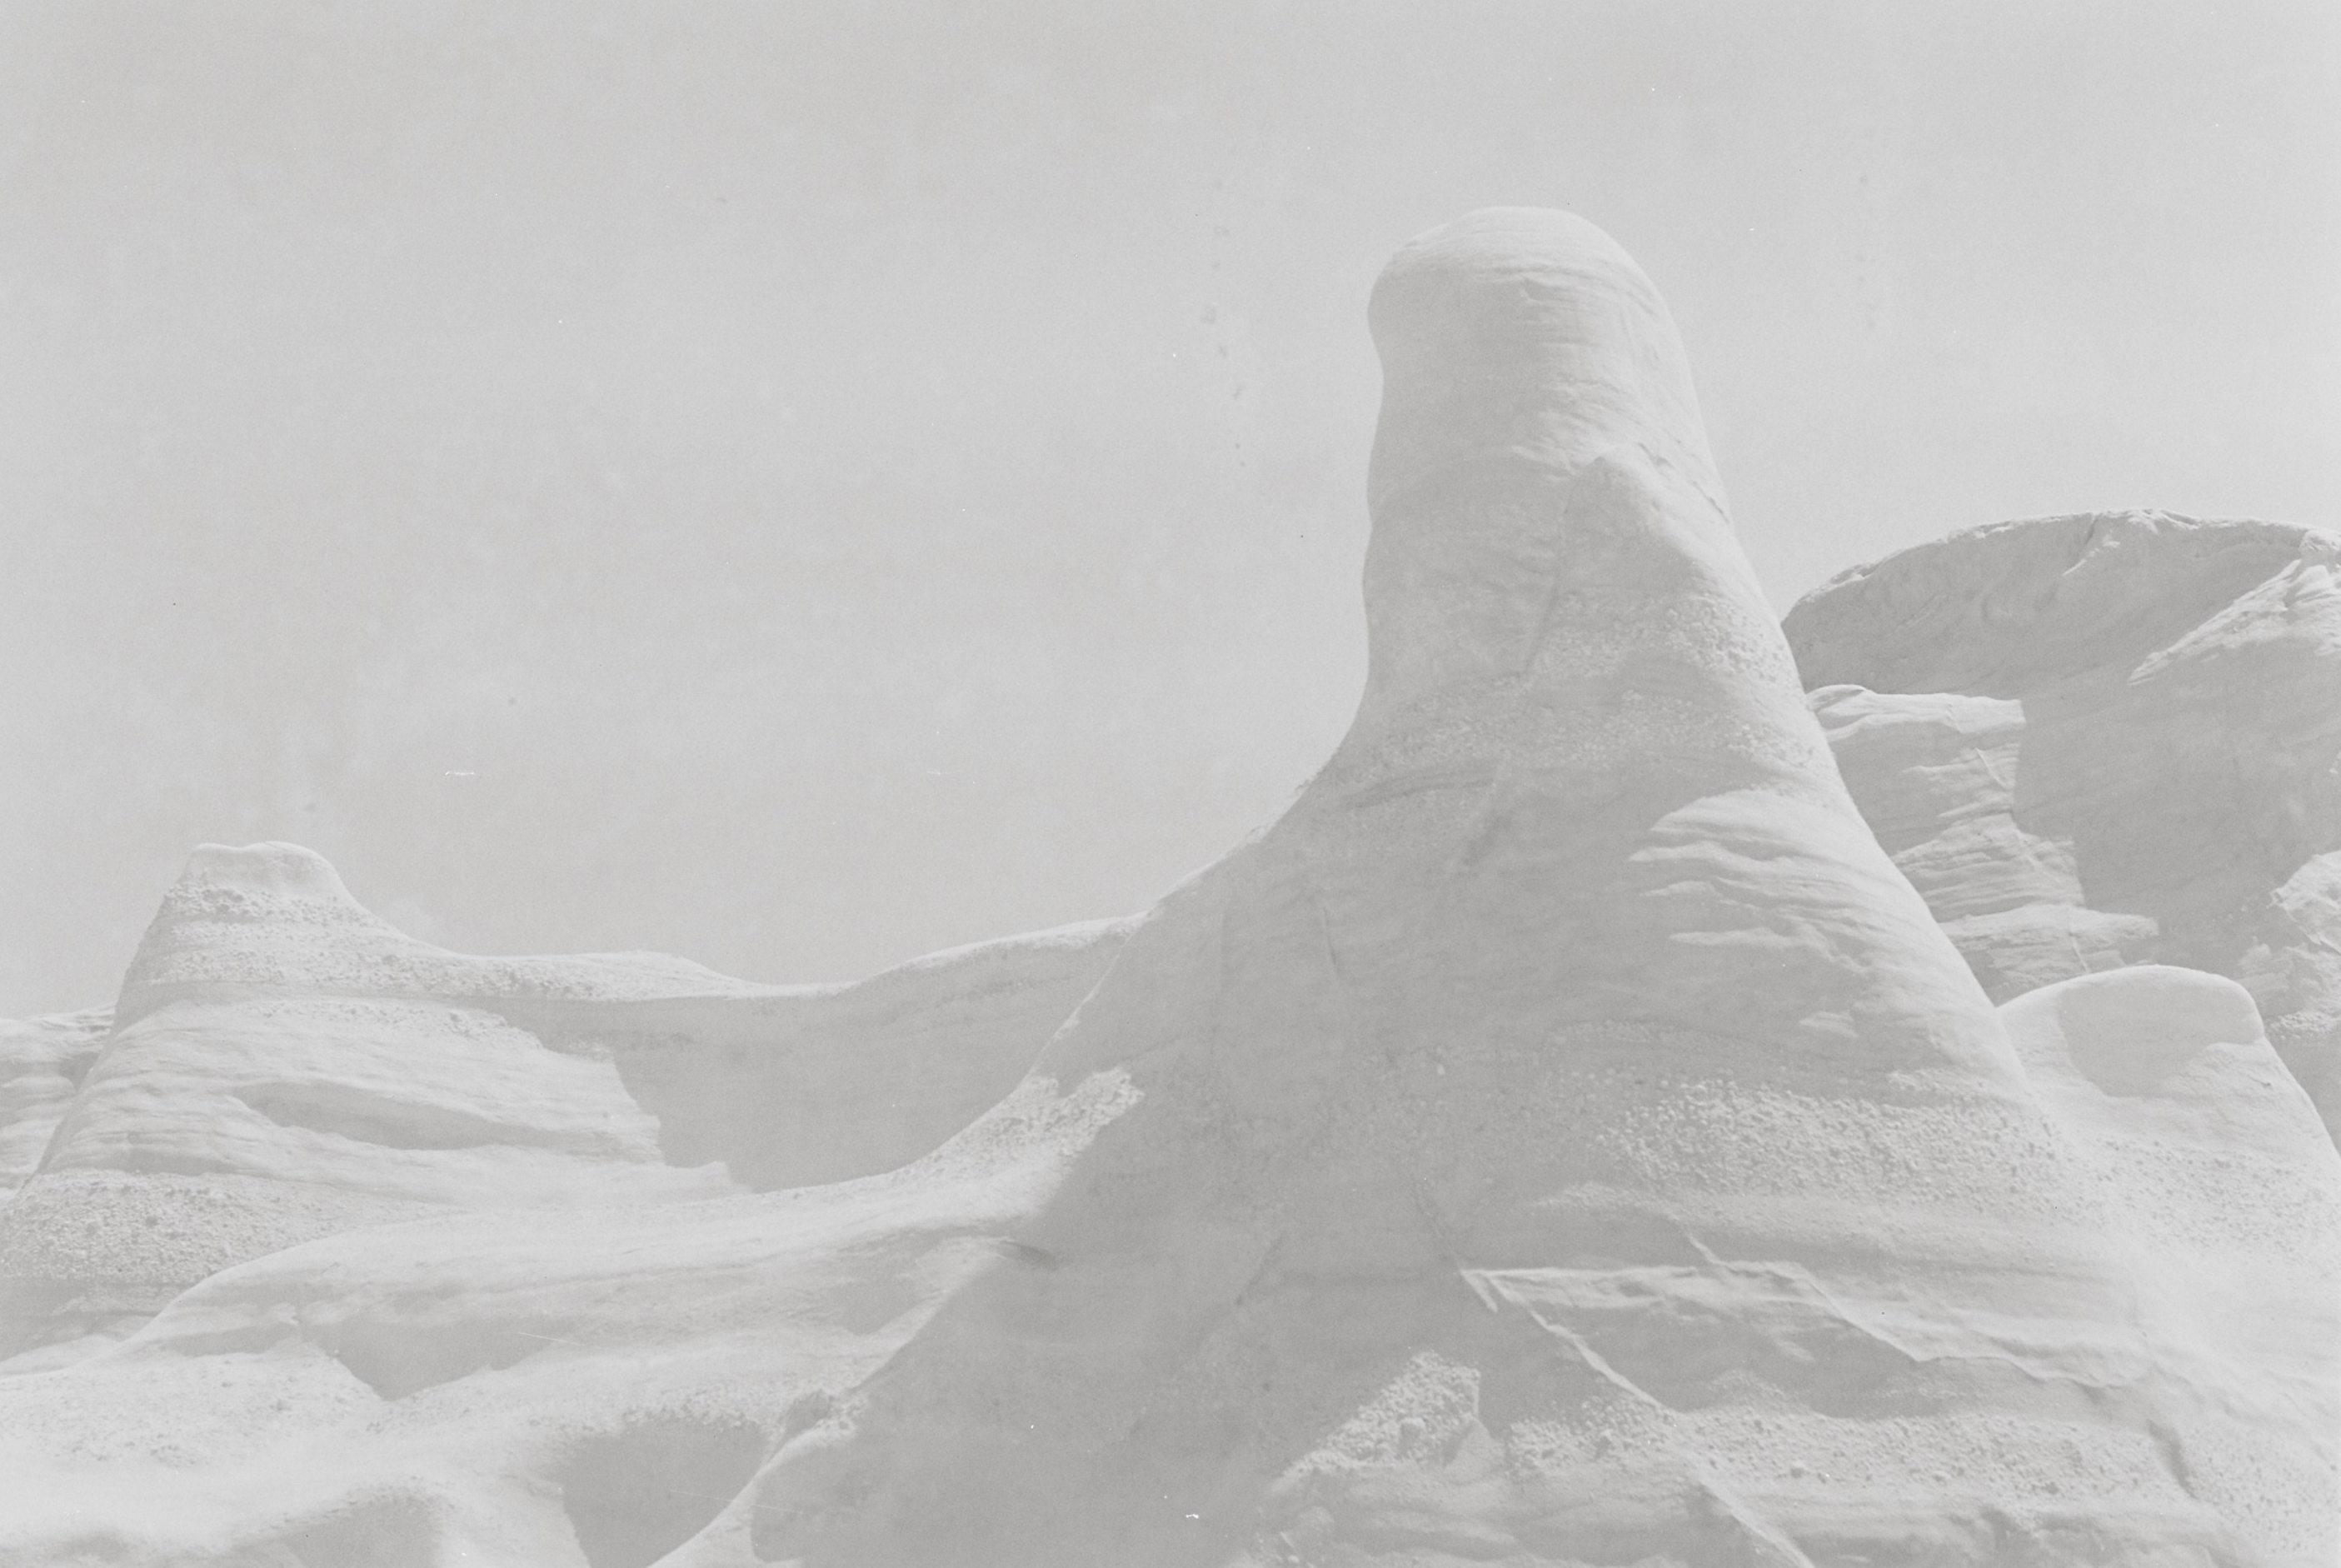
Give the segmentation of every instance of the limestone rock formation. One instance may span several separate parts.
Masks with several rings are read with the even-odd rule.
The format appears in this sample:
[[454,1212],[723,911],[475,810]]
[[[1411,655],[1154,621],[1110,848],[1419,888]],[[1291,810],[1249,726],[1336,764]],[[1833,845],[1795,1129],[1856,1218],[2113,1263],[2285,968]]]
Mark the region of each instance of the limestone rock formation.
[[457,1207],[538,1209],[655,1203],[872,1174],[927,1153],[1004,1094],[1119,946],[1126,924],[1099,923],[933,955],[853,985],[754,986],[660,954],[478,959],[409,938],[362,908],[324,860],[293,844],[198,848],[141,943],[115,1008],[0,1034],[27,1064],[7,1105],[16,1125],[43,1134],[37,1173],[0,1218],[0,1361],[31,1353],[45,1365],[134,1327],[184,1288],[226,1266],[324,1235]]
[[72,1101],[112,1024],[110,1008],[95,1008],[21,1021],[0,1021],[0,1200],[14,1192],[38,1164],[58,1123]]
[[[822,1090],[832,1153],[873,1119],[894,1169],[798,1155],[759,1126],[813,1124],[791,1100],[815,1067],[732,1075],[759,1022],[709,1056],[654,1043],[780,1004],[669,965],[472,972],[452,955],[284,936],[247,966],[235,920],[192,970],[158,938],[52,1154],[127,1164],[150,1148],[267,1172],[314,1127],[292,1112],[201,1130],[154,1106],[198,1075],[195,1052],[135,1045],[144,1019],[277,998],[448,1000],[599,1067],[612,1141],[592,1144],[551,1099],[463,1100],[463,1114],[547,1139],[345,1155],[337,1188],[435,1208],[257,1255],[193,1283],[122,1343],[0,1383],[0,1476],[25,1503],[0,1529],[0,1563],[589,1564],[589,1568],[1323,1568],[1476,1563],[1749,1568],[2320,1564],[2336,1545],[2333,1295],[2341,1280],[2341,1162],[2236,984],[2159,966],[2079,977],[1997,1007],[1856,807],[1729,525],[1674,326],[1650,283],[1607,235],[1565,214],[1496,208],[1420,236],[1386,269],[1369,312],[1386,376],[1370,476],[1370,680],[1350,734],[1284,814],[1127,927],[1039,944],[1072,991],[1052,1036],[953,1134],[917,1151],[883,1092]],[[497,1044],[432,1075],[443,1109],[463,1082],[518,1058]],[[481,1148],[548,1195],[494,1202]],[[808,1024],[799,1054],[834,1064],[835,1020]],[[272,919],[293,933],[349,926],[347,914]],[[720,1159],[728,1191],[689,1185]]]
[[2153,1360],[2169,1371],[2157,1416],[2191,1492],[2213,1504],[2275,1562],[2316,1563],[2330,1557],[2336,1533],[2332,1460],[2341,1419],[2336,1350],[2341,1340],[2341,1213],[2336,1213],[2333,1151],[2302,1090],[2271,1048],[2250,994],[2234,981],[2188,968],[2147,964],[2083,975],[2032,990],[2001,1010],[2036,1093],[2069,1136],[2094,1212],[2104,1215],[2136,1271],[2138,1325]]
[[2253,991],[2281,1055],[2341,1134],[2341,538],[2312,528],[2133,512],[2060,517],[1974,529],[1842,574],[1794,607],[1784,625],[1856,801],[1997,999],[2120,964],[2167,963],[2226,974]]
[[[2187,1485],[2192,1437],[2168,1407],[2229,1397],[2216,1363],[2159,1359],[2137,1329],[2142,1276],[2108,1221],[2076,1141],[2036,1091],[1986,997],[1848,801],[1728,523],[1673,327],[1649,282],[1605,235],[1563,215],[1495,210],[1421,237],[1385,271],[1370,313],[1387,377],[1370,477],[1370,676],[1350,737],[1282,820],[1161,904],[1035,1067],[1028,1094],[1124,1101],[1011,1231],[1016,1249],[952,1293],[853,1399],[792,1440],[682,1563],[916,1563],[2234,1561],[2326,1546]],[[2329,1433],[2246,1424],[2220,1429],[2241,1465],[2331,1511]],[[2335,1224],[2336,1162],[2309,1165],[2312,1225]]]

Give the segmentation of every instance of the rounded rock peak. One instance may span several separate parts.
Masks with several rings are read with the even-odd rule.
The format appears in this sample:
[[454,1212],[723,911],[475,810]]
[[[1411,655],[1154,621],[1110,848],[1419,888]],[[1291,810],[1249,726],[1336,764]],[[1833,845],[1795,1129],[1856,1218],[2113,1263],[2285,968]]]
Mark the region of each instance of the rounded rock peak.
[[1765,642],[1776,622],[1734,538],[1678,331],[1656,289],[1623,249],[1594,225],[1564,212],[1491,207],[1409,241],[1379,277],[1367,313],[1385,375],[1368,484],[1372,523],[1364,581],[1370,656],[1360,723],[1370,732],[1437,691],[1530,676],[1562,643],[1604,637],[1623,646],[1677,612],[1762,624]]
[[238,846],[206,842],[194,847],[173,891],[192,892],[230,889],[273,899],[311,900],[357,907],[357,902],[326,858],[301,845],[278,840]]
[[1675,323],[1654,285],[1620,245],[1597,225],[1565,211],[1496,206],[1473,212],[1410,240],[1387,265],[1372,290],[1368,317],[1384,373],[1383,397],[1368,481],[1375,515],[1443,474],[1493,465],[1569,474],[1619,444],[1636,443],[1680,469],[1720,501],[1688,364]]

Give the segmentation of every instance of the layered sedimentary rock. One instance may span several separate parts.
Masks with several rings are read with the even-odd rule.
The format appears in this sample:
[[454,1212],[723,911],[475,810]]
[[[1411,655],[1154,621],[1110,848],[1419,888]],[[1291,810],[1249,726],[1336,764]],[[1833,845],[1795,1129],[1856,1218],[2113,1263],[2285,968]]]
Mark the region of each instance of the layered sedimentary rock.
[[68,1108],[111,1026],[111,1009],[96,1008],[19,1021],[0,1021],[0,1201],[11,1194],[37,1166],[59,1122]]
[[2055,517],[1971,530],[1845,573],[1797,604],[1784,625],[1856,800],[1996,998],[2125,963],[2170,963],[2230,975],[2253,992],[2280,1053],[2333,1128],[2341,1128],[2341,538],[2312,528],[2136,512]]
[[2067,1133],[2094,1210],[2104,1215],[2137,1277],[2137,1326],[2164,1376],[2157,1398],[2157,1435],[2172,1440],[2167,1460],[2192,1492],[2242,1525],[2237,1533],[2272,1562],[2319,1563],[2331,1557],[2336,1532],[2331,1464],[2340,1427],[2341,1213],[2336,1213],[2335,1154],[2303,1091],[2273,1050],[2249,993],[2232,980],[2189,968],[2144,964],[2056,982],[2006,1004],[2001,1014],[2039,1099]]
[[[812,1187],[551,1209],[476,1205],[294,1245],[204,1278],[122,1344],[52,1373],[0,1380],[0,1462],[28,1503],[0,1537],[0,1563],[525,1563],[612,1568],[1025,1568],[1409,1564],[1958,1565],[2326,1563],[2334,1543],[2331,1293],[2341,1233],[2341,1163],[2236,985],[2156,967],[2081,978],[1997,1008],[1855,807],[1729,526],[1674,327],[1650,284],[1606,235],[1566,215],[1499,208],[1421,236],[1391,262],[1370,311],[1387,379],[1370,476],[1370,681],[1350,735],[1284,815],[1150,911],[999,1104],[900,1168]],[[785,1118],[792,1073],[770,1073],[732,1104],[671,1060],[628,1081],[621,1065],[656,1029],[604,1030],[540,997],[531,1027],[604,1043],[634,1105],[754,1164],[759,1104]],[[639,1021],[731,1003],[684,995],[613,1000]],[[836,1100],[841,1144],[872,1096]]]
[[[1728,524],[1673,329],[1649,285],[1605,236],[1558,214],[1481,213],[1409,245],[1378,285],[1371,315],[1387,380],[1371,476],[1370,677],[1352,735],[1282,821],[1158,907],[1012,1102],[1109,1099],[1119,1106],[1012,1232],[1013,1250],[949,1297],[868,1386],[799,1436],[682,1562],[805,1563],[2234,1561],[2322,1550],[2314,1522],[2331,1503],[2329,1435],[2298,1423],[2221,1428],[2266,1489],[2242,1501],[2189,1490],[2189,1431],[2166,1406],[2232,1397],[2212,1360],[2175,1369],[2139,1334],[2136,1270],[2072,1137],[2036,1094],[1986,997],[1848,800]],[[2307,1535],[2254,1511],[2271,1495],[2306,1497]],[[2334,1224],[2332,1160],[2308,1175],[2315,1223]]]
[[15,1124],[42,1129],[38,1172],[0,1216],[0,1360],[35,1351],[43,1365],[135,1325],[187,1286],[229,1265],[331,1233],[459,1208],[557,1208],[656,1203],[870,1174],[925,1154],[1006,1093],[1111,956],[1124,927],[1102,922],[935,955],[852,985],[759,987],[660,954],[480,959],[411,939],[362,908],[323,859],[293,844],[200,847],[147,931],[113,1013],[11,1028],[27,1066]]

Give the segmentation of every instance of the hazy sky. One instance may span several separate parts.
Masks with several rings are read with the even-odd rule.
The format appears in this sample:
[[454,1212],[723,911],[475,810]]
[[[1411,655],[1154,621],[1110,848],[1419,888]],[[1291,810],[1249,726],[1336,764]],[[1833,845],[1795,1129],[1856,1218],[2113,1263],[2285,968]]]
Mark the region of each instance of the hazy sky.
[[1743,541],[1779,606],[1840,567],[1964,524],[2120,504],[2341,524],[2341,5],[2108,4],[1230,4],[219,3],[0,5],[0,1015],[107,1001],[155,901],[195,842],[290,838],[323,851],[365,902],[417,934],[474,952],[667,949],[760,980],[843,978],[931,948],[1142,906],[1274,812],[1339,738],[1362,678],[1363,470],[1379,388],[1362,305],[1381,261],[1410,235],[1483,204],[1566,205],[1601,224],[1643,263],[1680,321]]

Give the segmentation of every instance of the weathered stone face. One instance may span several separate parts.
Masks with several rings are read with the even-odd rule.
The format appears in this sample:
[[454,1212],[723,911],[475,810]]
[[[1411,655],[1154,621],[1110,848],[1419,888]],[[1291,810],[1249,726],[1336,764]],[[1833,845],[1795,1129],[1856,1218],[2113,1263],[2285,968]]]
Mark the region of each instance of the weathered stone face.
[[[1367,579],[1372,674],[1350,736],[1282,820],[1161,904],[1027,1082],[1039,1094],[1127,1094],[1014,1233],[1029,1249],[945,1299],[854,1410],[782,1451],[742,1523],[759,1557],[812,1564],[1508,1561],[1995,1561],[2246,1553],[2258,1493],[2190,1494],[2167,1453],[2250,1449],[2258,1472],[2316,1491],[2326,1440],[2270,1407],[2265,1429],[2198,1418],[2200,1402],[2281,1400],[2257,1374],[2209,1388],[2138,1332],[2139,1272],[2075,1132],[2042,1099],[1986,996],[1849,801],[1722,509],[1673,328],[1646,279],[1605,235],[1562,214],[1479,213],[1409,245],[1376,288],[1371,321],[1387,365]],[[2313,1233],[2335,1228],[2335,1162],[2309,1160]]]
[[[129,1115],[167,1112],[167,1069],[201,1077],[194,1031],[255,984],[298,989],[318,1007],[424,1005],[493,973],[502,1023],[615,1075],[636,1118],[625,1177],[721,1156],[732,1175],[811,1170],[858,1179],[646,1205],[574,1192],[559,1211],[489,1203],[291,1245],[194,1283],[127,1343],[43,1378],[0,1379],[0,1433],[169,1473],[85,1523],[103,1469],[36,1455],[1,1556],[250,1563],[391,1550],[400,1560],[862,1568],[1658,1563],[2324,1564],[2332,1547],[2341,1163],[2233,983],[2162,967],[2081,977],[1996,1010],[1915,882],[1984,899],[2087,888],[2082,849],[2023,858],[2018,827],[1989,830],[1971,857],[1909,858],[2001,767],[2025,662],[1870,736],[1898,782],[1878,834],[1857,808],[1728,522],[1675,331],[1649,283],[1608,236],[1567,215],[1499,208],[1420,236],[1392,261],[1370,307],[1388,375],[1371,476],[1370,677],[1353,730],[1288,812],[1129,926],[910,965],[925,1047],[977,1060],[1046,1011],[1062,1020],[1001,1099],[896,1169],[832,1169],[867,1134],[890,1150],[991,1080],[975,1072],[926,1100],[864,1027],[887,990],[806,1022],[770,1072],[727,1069],[793,1003],[660,964],[649,992],[602,997],[638,963],[465,959],[387,934],[292,851],[224,894],[198,885],[143,954],[123,1029],[186,1033],[130,1052],[62,1142],[90,1180],[135,1174]],[[583,1138],[571,1095],[487,1094],[505,1037],[410,1053],[466,1114],[398,1122],[409,1144],[499,1128]],[[233,1073],[229,1090],[273,1127],[350,1141],[353,1095]],[[466,1146],[353,1153],[344,1179],[444,1174]],[[329,1059],[384,1087],[388,1053],[320,1035]],[[703,1039],[698,1077],[653,1048],[660,1026]],[[1890,700],[1839,686],[1830,723]],[[156,1126],[156,1146],[200,1146],[202,1128]]]
[[2123,963],[2172,963],[2230,976],[2251,989],[2278,1051],[2333,1129],[2341,1130],[2341,537],[2298,526],[2118,512],[2005,524],[1957,534],[1840,575],[1792,610],[1785,625],[1854,797],[1997,1000]]

